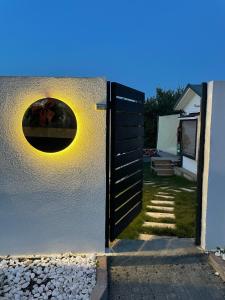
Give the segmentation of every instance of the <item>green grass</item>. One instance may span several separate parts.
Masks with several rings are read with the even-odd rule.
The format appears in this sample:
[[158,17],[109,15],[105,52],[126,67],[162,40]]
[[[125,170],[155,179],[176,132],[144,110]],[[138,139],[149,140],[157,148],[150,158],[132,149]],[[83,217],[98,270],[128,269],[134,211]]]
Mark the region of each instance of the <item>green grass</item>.
[[182,177],[177,176],[165,177],[160,177],[153,174],[151,172],[149,163],[144,163],[144,181],[154,181],[156,186],[148,185],[145,184],[143,190],[143,207],[141,212],[130,224],[119,236],[120,239],[134,239],[138,238],[139,234],[143,233],[161,235],[171,235],[181,237],[195,237],[196,225],[197,196],[196,192],[189,192],[183,191],[179,193],[168,191],[172,196],[173,194],[175,198],[170,200],[175,200],[175,208],[174,212],[176,217],[176,221],[169,219],[163,219],[163,223],[176,223],[176,229],[166,229],[146,228],[142,227],[144,221],[162,221],[159,219],[155,219],[145,215],[146,211],[150,211],[147,207],[147,205],[151,205],[150,200],[154,199],[154,195],[159,191],[163,192],[167,192],[167,190],[160,189],[159,186],[167,186],[175,190],[181,187],[190,188],[196,185],[192,182]]

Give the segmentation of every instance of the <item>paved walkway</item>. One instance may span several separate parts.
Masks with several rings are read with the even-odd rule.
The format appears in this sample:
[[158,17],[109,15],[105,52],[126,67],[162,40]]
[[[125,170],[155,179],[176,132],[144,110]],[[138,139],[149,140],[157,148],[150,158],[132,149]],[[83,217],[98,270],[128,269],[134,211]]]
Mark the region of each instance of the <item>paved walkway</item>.
[[219,277],[215,275],[213,270],[207,261],[207,257],[195,248],[192,239],[182,239],[167,237],[157,237],[150,241],[122,241],[116,244],[113,248],[113,256],[109,257],[110,262],[109,273],[109,300],[117,299],[142,300],[152,299],[183,300],[214,300],[225,299],[225,285]]

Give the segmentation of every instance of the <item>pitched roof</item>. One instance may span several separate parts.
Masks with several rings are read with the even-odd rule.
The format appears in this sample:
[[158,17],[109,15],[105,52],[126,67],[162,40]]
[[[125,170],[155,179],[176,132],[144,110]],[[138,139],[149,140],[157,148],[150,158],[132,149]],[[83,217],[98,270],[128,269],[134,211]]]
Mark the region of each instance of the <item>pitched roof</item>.
[[183,93],[179,98],[175,105],[174,104],[174,108],[175,110],[178,104],[182,99],[184,95],[185,95],[188,90],[189,89],[190,89],[199,96],[202,97],[202,85],[200,84],[188,84],[185,89]]
[[191,89],[197,94],[201,97],[202,95],[202,85],[200,84],[188,84],[187,87],[189,87]]

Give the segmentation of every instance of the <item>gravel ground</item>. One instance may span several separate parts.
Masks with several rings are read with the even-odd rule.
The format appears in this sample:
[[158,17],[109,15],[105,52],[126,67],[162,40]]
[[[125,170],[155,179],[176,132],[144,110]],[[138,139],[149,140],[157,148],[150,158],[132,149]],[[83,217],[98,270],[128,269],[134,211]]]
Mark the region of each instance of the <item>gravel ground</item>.
[[0,259],[0,299],[14,300],[37,299],[44,299],[61,300],[74,299],[85,300],[89,299],[92,290],[96,283],[96,259],[95,255],[75,255],[69,253],[65,254],[57,255],[47,257],[43,256],[21,257],[8,257]]
[[214,271],[208,263],[207,257],[200,255],[187,255],[183,256],[166,257],[142,256],[114,256],[110,258],[109,281],[109,299],[112,300],[165,300],[220,300],[225,299],[225,286],[220,277],[216,276]]

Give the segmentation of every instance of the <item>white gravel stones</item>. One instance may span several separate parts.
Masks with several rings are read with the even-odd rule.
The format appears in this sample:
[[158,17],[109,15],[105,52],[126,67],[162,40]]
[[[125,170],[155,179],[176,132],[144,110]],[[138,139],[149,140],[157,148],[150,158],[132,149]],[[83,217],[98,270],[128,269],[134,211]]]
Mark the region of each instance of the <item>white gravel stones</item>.
[[0,299],[17,300],[35,299],[70,300],[88,300],[92,290],[96,283],[96,259],[95,255],[74,255],[70,253],[64,254],[45,257],[41,256],[23,257],[9,257],[2,259],[0,257]]

